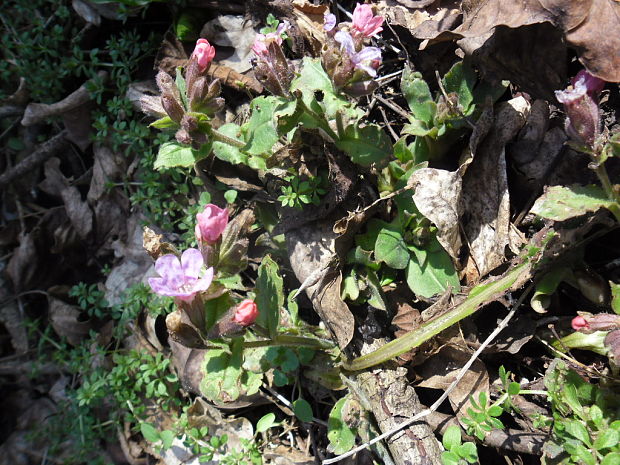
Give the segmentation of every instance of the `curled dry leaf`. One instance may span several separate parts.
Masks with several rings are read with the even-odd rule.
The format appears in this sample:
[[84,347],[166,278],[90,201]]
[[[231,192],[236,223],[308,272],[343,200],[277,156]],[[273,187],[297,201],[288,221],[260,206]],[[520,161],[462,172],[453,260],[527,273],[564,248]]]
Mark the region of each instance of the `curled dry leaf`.
[[462,185],[461,175],[457,172],[453,172],[431,168],[421,168],[412,174],[408,182],[415,190],[413,197],[416,206],[423,215],[438,227],[437,238],[440,243],[453,259],[457,263],[460,248],[462,244],[459,231],[459,218],[462,210],[460,201]]
[[34,239],[33,232],[20,236],[20,241],[19,246],[15,249],[7,266],[7,273],[13,284],[13,287],[16,292],[32,288],[37,276],[38,267],[36,265],[39,259]]
[[69,343],[74,346],[78,346],[88,335],[90,330],[95,328],[90,320],[83,320],[81,317],[82,312],[77,306],[71,305],[50,295],[48,298],[50,322],[56,333],[61,337],[66,338]]
[[101,21],[101,17],[97,10],[89,3],[85,2],[81,0],[72,0],[72,6],[75,12],[87,22],[95,26],[100,26]]
[[310,45],[313,55],[318,55],[326,39],[325,32],[323,28],[324,16],[329,10],[327,5],[315,5],[306,0],[293,0],[293,9],[291,13],[301,33]]
[[286,241],[292,268],[299,282],[303,283],[315,272],[320,269],[326,270],[320,278],[305,290],[311,300],[315,309],[341,348],[346,347],[353,337],[354,327],[354,318],[348,307],[341,299],[340,292],[342,276],[340,272],[333,263],[337,236],[332,230],[333,222],[328,220],[315,223],[311,225],[289,231],[286,235]]
[[[204,24],[199,36],[205,38],[212,44],[223,47],[231,47],[235,50],[231,55],[222,59],[218,57],[218,63],[240,73],[247,71],[252,68],[250,59],[253,55],[251,49],[255,39],[256,33],[251,22],[241,15],[221,15]],[[218,47],[218,53],[222,53],[222,49]]]
[[166,254],[173,253],[177,254],[178,252],[174,246],[167,242],[163,241],[163,235],[158,234],[147,226],[144,226],[143,231],[143,247],[153,260],[155,260],[161,256]]
[[516,135],[523,125],[530,106],[523,97],[498,105],[493,127],[489,135],[483,142],[463,178],[462,206],[463,214],[468,220],[463,225],[471,254],[481,276],[505,262],[505,246],[509,245],[518,251],[519,239],[514,237],[510,223],[510,209],[505,156],[505,145]]

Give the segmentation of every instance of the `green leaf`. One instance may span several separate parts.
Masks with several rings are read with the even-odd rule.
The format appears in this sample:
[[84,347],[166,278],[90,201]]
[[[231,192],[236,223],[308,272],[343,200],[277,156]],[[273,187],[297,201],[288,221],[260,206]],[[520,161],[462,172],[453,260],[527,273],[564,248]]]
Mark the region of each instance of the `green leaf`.
[[442,438],[442,443],[447,450],[451,450],[460,445],[462,439],[460,426],[452,425],[447,428],[447,429]]
[[169,430],[163,430],[160,435],[162,442],[162,446],[164,450],[165,450],[169,449],[172,445],[175,438],[175,434],[173,431]]
[[261,433],[266,431],[275,425],[275,414],[273,413],[268,413],[259,419],[256,425],[256,433]]
[[457,451],[460,457],[464,459],[469,463],[475,463],[478,461],[478,457],[476,445],[472,442],[466,442],[457,448]]
[[503,411],[502,407],[498,406],[492,406],[488,409],[487,413],[492,417],[496,417],[500,416],[503,412]]
[[433,128],[428,128],[427,124],[420,120],[412,118],[410,118],[409,123],[405,124],[401,132],[404,134],[407,134],[415,136],[426,136],[430,134]]
[[611,453],[606,455],[600,463],[600,465],[616,465],[620,464],[620,453],[618,452],[613,452]]
[[422,75],[418,72],[413,72],[409,66],[405,66],[402,76],[401,83],[401,90],[416,120],[420,120],[427,124],[427,127],[431,127],[436,111],[436,105],[429,88],[426,82],[422,79]]
[[473,100],[473,89],[476,82],[476,75],[473,69],[462,61],[452,66],[452,67],[446,74],[442,80],[444,89],[448,95],[453,92],[458,95],[458,102],[461,106],[464,113],[466,113]]
[[256,322],[258,325],[268,330],[271,338],[275,338],[278,329],[280,314],[280,310],[283,306],[284,301],[283,286],[283,282],[282,278],[279,274],[279,269],[277,263],[268,255],[263,260],[258,270],[258,277],[256,283],[256,302],[259,312]]
[[[248,156],[240,151],[238,148],[223,142],[213,141],[212,148],[213,152],[217,158],[232,164],[240,164],[238,163],[248,164]],[[217,131],[224,135],[232,138],[238,140],[240,130],[239,126],[233,123],[229,123],[220,127]]]
[[159,129],[163,129],[176,128],[180,126],[175,122],[168,116],[165,116],[153,122],[149,125],[149,127],[153,127]]
[[516,382],[511,382],[508,386],[507,391],[509,395],[514,396],[519,394],[521,390],[521,386],[520,383]]
[[581,421],[577,420],[573,420],[566,423],[566,431],[574,437],[578,439],[589,447],[591,443],[590,437],[587,429]]
[[455,452],[449,451],[444,451],[441,455],[441,460],[443,465],[459,465],[459,460],[460,460],[459,456]]
[[[353,105],[348,99],[336,92],[330,79],[323,68],[319,59],[304,57],[299,76],[292,81],[291,86],[291,92],[299,90],[302,94],[302,100],[311,110],[319,114],[324,114],[328,120],[334,119],[339,111],[347,116],[350,120],[357,121],[362,116],[362,112]],[[320,103],[317,99],[318,90],[320,93]]]
[[413,154],[411,150],[406,141],[407,137],[402,137],[394,144],[393,149],[394,155],[396,159],[403,163],[413,160]]
[[229,353],[221,349],[211,349],[205,353],[201,368],[204,375],[200,385],[200,391],[210,400],[216,402],[229,402],[237,399],[241,393],[240,386],[240,379],[242,372],[241,366],[242,362],[242,341],[239,337],[233,340],[231,349],[233,353]]
[[589,465],[596,465],[596,460],[594,456],[581,444],[575,445],[569,443],[565,443],[565,448],[570,454],[573,460],[577,459],[576,462],[580,464]]
[[333,453],[337,455],[345,453],[349,451],[354,446],[356,434],[354,430],[349,427],[342,419],[342,409],[349,398],[345,396],[337,401],[330,413],[328,419],[328,431],[327,436]]
[[150,424],[145,422],[140,422],[140,429],[143,436],[148,442],[154,443],[158,442],[161,438],[160,439],[160,434],[155,427]]
[[238,191],[237,191],[233,189],[225,191],[224,196],[228,204],[234,204],[238,196]]
[[610,284],[611,294],[611,307],[613,311],[617,314],[620,314],[620,284],[617,284],[610,281],[609,284]]
[[435,237],[424,248],[412,247],[416,251],[411,256],[406,272],[406,276],[407,284],[413,292],[421,296],[429,298],[439,293],[444,292],[450,285],[455,293],[460,290],[459,279],[451,259],[447,252],[441,247]]
[[191,167],[197,161],[195,155],[196,152],[189,146],[182,145],[175,141],[165,143],[160,146],[157,157],[154,163],[154,168],[157,169],[175,167]]
[[596,439],[593,444],[594,449],[597,450],[614,447],[618,445],[620,441],[620,433],[613,429],[608,429],[603,431],[602,431]]
[[401,234],[397,231],[385,228],[383,228],[379,233],[375,245],[375,256],[378,261],[383,261],[389,266],[395,269],[405,269],[410,259],[410,253],[404,240]]
[[555,292],[558,286],[571,271],[568,267],[555,267],[545,274],[536,285],[535,291],[530,301],[532,308],[539,313],[545,313],[547,308],[550,303],[550,298]]
[[279,138],[275,125],[276,119],[274,114],[277,107],[283,103],[280,98],[271,96],[267,97],[263,97],[254,98],[251,103],[251,116],[247,123],[243,125],[242,130],[246,135],[247,145],[243,150],[250,155],[261,155],[265,154],[270,155],[273,147]]
[[302,399],[298,399],[293,402],[293,411],[296,417],[303,422],[313,422],[313,413],[312,409],[310,405],[306,400]]
[[594,185],[587,186],[573,186],[569,187],[559,186],[554,186],[547,188],[542,196],[537,199],[531,211],[535,214],[544,218],[558,221],[562,221],[591,212],[595,212],[601,208],[605,208],[613,210],[618,208],[616,204],[608,199],[602,188]]
[[377,163],[389,157],[392,153],[392,145],[390,140],[386,133],[379,127],[375,125],[368,125],[360,129],[355,123],[347,127],[340,139],[336,142],[336,146],[347,153],[351,158],[353,162],[363,166],[369,166],[373,163]]

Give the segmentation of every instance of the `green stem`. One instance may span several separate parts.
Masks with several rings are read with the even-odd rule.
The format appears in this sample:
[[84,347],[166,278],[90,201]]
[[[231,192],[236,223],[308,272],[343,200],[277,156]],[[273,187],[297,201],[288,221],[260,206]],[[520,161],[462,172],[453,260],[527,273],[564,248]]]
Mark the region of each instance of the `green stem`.
[[528,276],[531,270],[531,264],[528,261],[512,269],[503,277],[496,281],[473,288],[466,300],[446,314],[428,322],[417,329],[408,333],[401,337],[390,342],[370,353],[352,360],[343,362],[344,369],[351,371],[362,370],[377,365],[392,359],[420,345],[434,336],[472,314],[482,306],[494,300],[509,289],[523,277]]
[[601,183],[603,188],[609,199],[615,202],[619,202],[620,199],[616,193],[615,193],[612,185],[604,165],[601,164],[596,166],[594,170],[598,177]]
[[243,348],[252,348],[276,346],[303,347],[311,348],[321,350],[329,350],[335,348],[334,344],[328,341],[324,340],[301,336],[285,335],[277,335],[274,339],[270,339],[254,341],[247,341],[243,343]]
[[246,143],[235,139],[225,135],[215,129],[211,128],[209,134],[213,140],[227,144],[237,148],[242,148],[246,146]]
[[313,111],[300,99],[298,99],[299,103],[306,114],[315,120],[315,122],[332,140],[332,142],[336,142],[340,139],[338,135],[331,129],[327,120],[319,115]]

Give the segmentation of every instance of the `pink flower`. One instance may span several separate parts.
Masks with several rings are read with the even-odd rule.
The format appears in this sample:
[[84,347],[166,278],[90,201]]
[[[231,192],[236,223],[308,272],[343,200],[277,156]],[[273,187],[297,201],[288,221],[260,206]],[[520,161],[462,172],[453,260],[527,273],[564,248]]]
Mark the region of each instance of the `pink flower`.
[[156,294],[176,297],[183,301],[188,302],[192,301],[197,293],[208,289],[213,279],[214,271],[212,267],[203,271],[204,262],[201,254],[199,250],[193,248],[189,248],[183,252],[180,260],[173,254],[169,254],[159,257],[155,264],[155,269],[161,277],[149,278],[148,281],[150,286]]
[[247,299],[244,300],[236,307],[234,316],[233,321],[243,326],[248,326],[254,323],[258,315],[258,311],[257,306],[253,300]]
[[194,50],[190,58],[196,60],[198,64],[199,70],[202,74],[209,66],[215,55],[215,48],[205,39],[201,38],[198,39]]
[[283,40],[281,35],[288,29],[289,25],[289,21],[284,21],[278,25],[277,31],[266,34],[261,34],[259,33],[256,35],[254,43],[252,47],[252,51],[259,57],[264,57],[269,56],[268,47],[271,42],[274,42],[281,46]]
[[336,16],[333,14],[329,13],[325,13],[324,16],[324,23],[323,27],[325,31],[329,32],[333,30],[336,25]]
[[383,17],[373,15],[372,6],[365,4],[357,4],[353,14],[352,28],[355,33],[368,38],[375,35],[383,30],[381,26],[383,22]]
[[572,328],[576,331],[579,331],[585,329],[589,329],[589,325],[585,318],[581,316],[574,317],[571,323]]
[[202,213],[197,213],[197,223],[195,229],[195,233],[196,237],[199,242],[203,241],[209,243],[215,243],[220,237],[228,223],[228,211],[226,208],[222,209],[212,204],[208,204]]

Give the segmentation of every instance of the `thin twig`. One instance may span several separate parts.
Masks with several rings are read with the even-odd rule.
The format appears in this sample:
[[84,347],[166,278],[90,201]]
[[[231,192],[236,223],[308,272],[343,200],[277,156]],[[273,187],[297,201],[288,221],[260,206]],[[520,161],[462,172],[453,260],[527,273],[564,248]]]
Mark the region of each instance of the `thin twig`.
[[395,428],[386,432],[346,453],[333,458],[323,461],[321,465],[328,465],[347,458],[379,441],[384,439],[406,428],[412,424],[433,412],[440,406],[465,375],[471,366],[482,352],[497,336],[507,325],[532,289],[534,285],[533,283],[527,287],[513,307],[506,316],[495,329],[472,355],[469,360],[462,368],[455,379],[438,400],[429,407],[405,422],[400,424]]
[[67,130],[65,129],[38,147],[33,153],[13,167],[5,171],[0,177],[0,189],[3,188],[12,181],[22,176],[43,163],[48,159],[55,155],[69,144],[67,137]]

